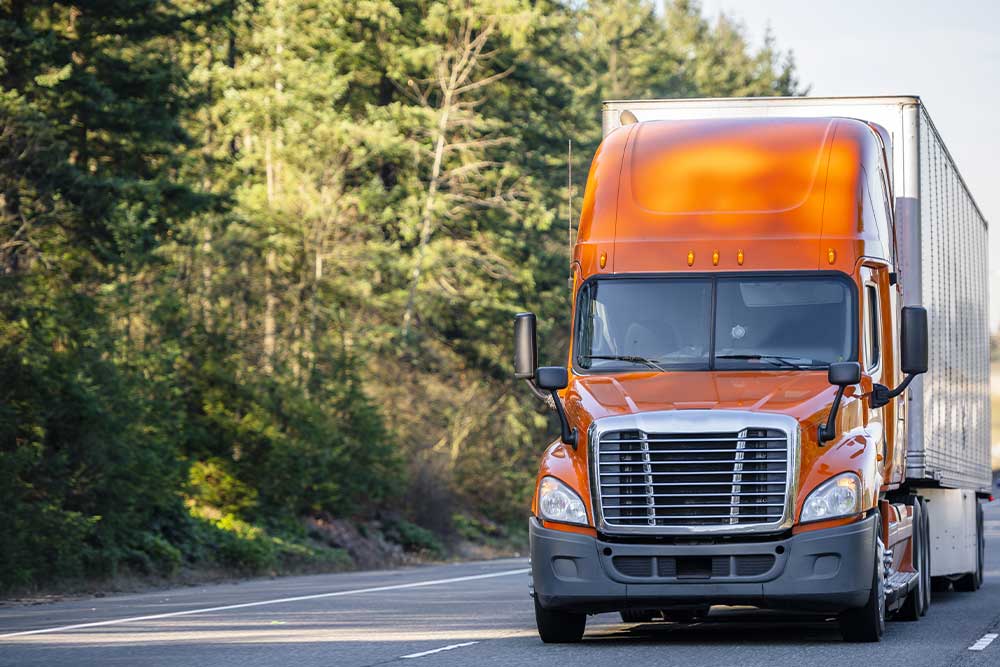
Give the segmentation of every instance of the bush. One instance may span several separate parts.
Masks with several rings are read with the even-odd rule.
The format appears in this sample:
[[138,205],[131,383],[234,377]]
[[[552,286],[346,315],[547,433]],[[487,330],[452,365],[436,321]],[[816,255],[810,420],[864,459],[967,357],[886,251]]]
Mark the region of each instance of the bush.
[[51,284],[43,280],[23,279],[0,287],[0,463],[0,588],[33,585],[56,576],[71,578],[114,574],[121,565],[134,565],[143,570],[172,570],[177,559],[167,540],[156,540],[157,523],[182,509],[177,492],[183,473],[175,439],[177,409],[163,385],[158,363],[116,361],[114,341],[106,337],[106,322],[95,299],[68,289],[54,296]]
[[464,513],[454,513],[452,517],[452,524],[459,536],[467,540],[478,543],[482,543],[492,539],[506,537],[506,531],[494,522]]
[[384,523],[383,532],[388,539],[401,545],[408,552],[414,552],[433,557],[442,557],[445,552],[444,546],[438,537],[430,531],[410,522],[400,518],[393,518]]
[[181,550],[167,541],[162,535],[148,532],[141,532],[138,537],[136,545],[129,550],[129,554],[125,560],[126,565],[132,570],[142,574],[155,574],[163,576],[172,576],[180,569],[183,559]]
[[189,476],[189,483],[192,495],[205,504],[218,508],[222,513],[235,514],[250,510],[257,505],[257,491],[233,476],[225,467],[225,462],[218,458],[212,458],[206,461],[198,461],[191,465]]
[[265,528],[244,521],[231,514],[224,514],[213,508],[198,505],[189,501],[189,506],[200,546],[199,560],[213,561],[222,567],[250,574],[279,571],[285,572],[318,569],[345,569],[351,566],[352,562],[346,551],[311,542],[305,535],[304,529],[287,534],[272,535]]

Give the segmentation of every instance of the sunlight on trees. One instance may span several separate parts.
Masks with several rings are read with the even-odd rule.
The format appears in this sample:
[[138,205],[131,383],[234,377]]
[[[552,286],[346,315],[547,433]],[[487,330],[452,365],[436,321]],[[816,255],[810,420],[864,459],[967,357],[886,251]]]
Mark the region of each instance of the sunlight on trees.
[[508,0],[174,0],[115,0],[87,4],[0,2],[0,394],[0,586],[40,585],[55,576],[103,576],[121,570],[165,574],[206,563],[250,571],[279,567],[285,557],[341,564],[334,550],[308,543],[303,518],[393,518],[395,529],[429,544],[454,538],[457,524],[522,527],[538,455],[552,433],[548,415],[510,376],[510,324],[513,313],[531,308],[549,325],[543,357],[554,362],[563,354],[567,327],[566,141],[573,139],[577,199],[600,133],[599,106],[603,98],[643,96],[783,95],[801,93],[792,61],[770,41],[754,49],[734,21],[707,22],[694,2],[583,2]]

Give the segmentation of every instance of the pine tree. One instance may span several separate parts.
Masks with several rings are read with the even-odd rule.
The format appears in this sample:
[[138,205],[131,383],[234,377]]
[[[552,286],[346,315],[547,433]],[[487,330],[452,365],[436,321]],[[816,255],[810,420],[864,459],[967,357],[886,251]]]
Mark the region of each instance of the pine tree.
[[140,0],[77,4],[9,2],[0,4],[0,254],[0,371],[5,379],[0,392],[0,531],[0,564],[5,582],[27,583],[55,572],[113,571],[122,561],[148,565],[150,544],[163,545],[147,528],[156,521],[168,522],[182,510],[176,492],[182,476],[171,435],[178,430],[173,411],[153,409],[170,401],[157,377],[144,376],[131,339],[140,331],[133,298],[159,243],[172,224],[198,210],[204,200],[174,177],[177,154],[188,142],[178,120],[187,102],[184,74],[168,56],[193,19],[171,4]]

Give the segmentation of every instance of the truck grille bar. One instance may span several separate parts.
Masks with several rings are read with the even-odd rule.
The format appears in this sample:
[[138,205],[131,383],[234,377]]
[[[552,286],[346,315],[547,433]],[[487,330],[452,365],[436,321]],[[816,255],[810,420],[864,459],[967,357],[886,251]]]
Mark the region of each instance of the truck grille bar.
[[740,530],[763,530],[781,528],[788,516],[789,473],[795,456],[789,445],[789,434],[780,428],[748,427],[728,432],[661,433],[634,429],[618,429],[595,433],[595,488],[604,529],[608,532],[695,532],[705,529],[724,532],[729,528]]

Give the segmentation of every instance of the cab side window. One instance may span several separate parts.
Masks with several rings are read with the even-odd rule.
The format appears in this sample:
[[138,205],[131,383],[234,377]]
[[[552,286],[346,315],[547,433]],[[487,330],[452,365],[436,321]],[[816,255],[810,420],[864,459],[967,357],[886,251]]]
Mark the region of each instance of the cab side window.
[[865,322],[864,326],[865,356],[865,367],[869,370],[875,369],[879,365],[880,359],[879,338],[879,304],[877,288],[873,285],[865,285]]
[[880,166],[878,171],[880,188],[882,195],[883,205],[889,225],[889,236],[888,241],[889,245],[890,261],[894,267],[896,264],[896,247],[895,222],[892,203],[887,186],[888,181],[884,173]]

